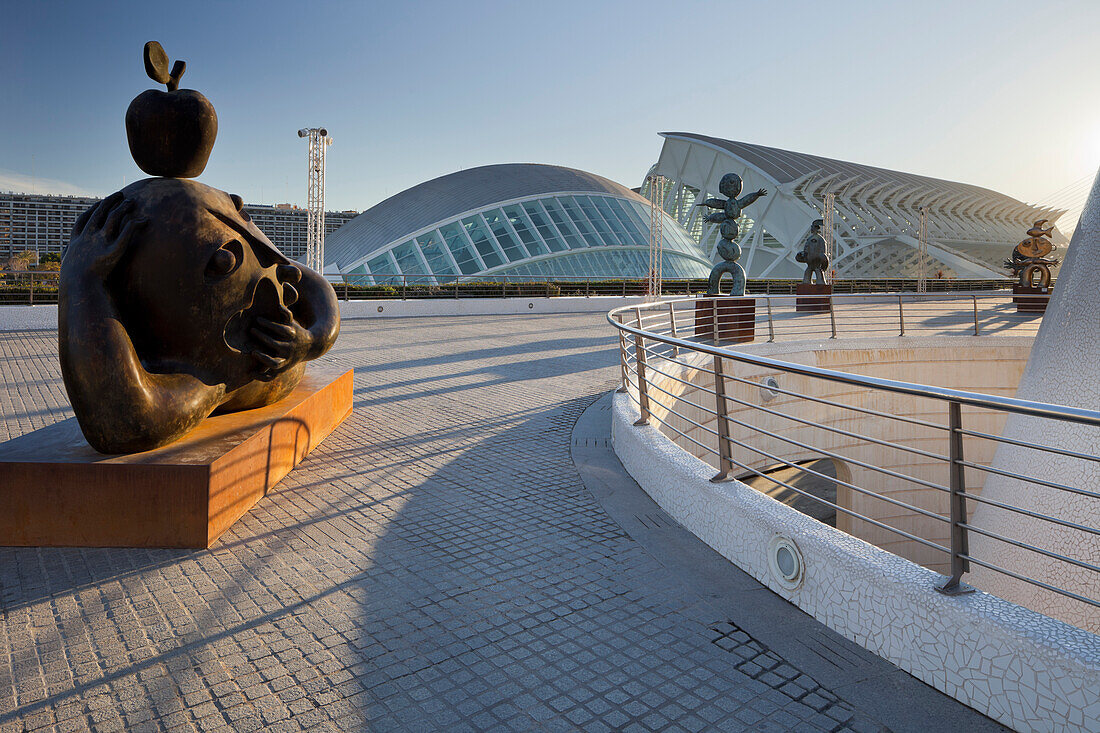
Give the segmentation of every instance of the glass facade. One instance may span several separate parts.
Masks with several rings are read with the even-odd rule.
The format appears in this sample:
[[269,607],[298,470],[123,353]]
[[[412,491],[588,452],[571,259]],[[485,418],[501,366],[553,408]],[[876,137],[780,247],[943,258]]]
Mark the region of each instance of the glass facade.
[[[648,205],[636,200],[596,193],[550,195],[486,209],[441,224],[436,228],[403,242],[391,244],[350,268],[347,274],[366,275],[376,282],[392,282],[396,276],[410,282],[434,281],[481,274],[560,279],[591,278],[643,278],[648,273],[650,213]],[[671,218],[664,214],[664,275],[671,278],[705,278],[712,267],[699,245]]]

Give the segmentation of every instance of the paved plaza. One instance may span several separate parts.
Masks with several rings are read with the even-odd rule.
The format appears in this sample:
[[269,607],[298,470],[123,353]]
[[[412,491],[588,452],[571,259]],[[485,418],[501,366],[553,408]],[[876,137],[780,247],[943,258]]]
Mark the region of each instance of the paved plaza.
[[[320,364],[355,371],[354,411],[346,422],[209,550],[47,549],[0,548],[0,731],[270,730],[274,731],[667,730],[774,731],[995,730],[999,727],[834,634],[770,593],[686,534],[624,477],[607,444],[605,396],[618,382],[616,340],[602,314],[346,320],[340,340]],[[56,358],[56,331],[0,332],[0,442],[70,417]]]

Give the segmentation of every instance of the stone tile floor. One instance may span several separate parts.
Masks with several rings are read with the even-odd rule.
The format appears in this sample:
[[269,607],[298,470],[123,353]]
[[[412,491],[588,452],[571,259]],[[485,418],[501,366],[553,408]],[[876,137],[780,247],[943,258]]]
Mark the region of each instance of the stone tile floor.
[[[347,321],[338,345],[323,361],[356,370],[354,414],[272,492],[208,551],[0,548],[0,731],[292,730],[761,730],[883,730],[883,726],[751,638],[673,580],[668,569],[613,522],[581,482],[570,459],[570,431],[581,412],[616,384],[614,340],[601,315]],[[0,441],[70,416],[55,356],[55,332],[0,333]]]

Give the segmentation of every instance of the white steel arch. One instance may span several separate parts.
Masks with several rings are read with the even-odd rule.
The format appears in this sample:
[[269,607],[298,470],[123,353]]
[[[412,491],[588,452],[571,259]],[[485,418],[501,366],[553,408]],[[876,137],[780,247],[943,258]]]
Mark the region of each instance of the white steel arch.
[[[742,261],[750,277],[801,277],[803,266],[793,259],[811,220],[825,216],[824,194],[834,194],[834,269],[844,278],[916,277],[918,273],[918,225],[922,206],[928,213],[927,271],[950,277],[1000,278],[1009,276],[1001,264],[1035,218],[1055,221],[1062,211],[1028,204],[985,188],[843,161],[689,133],[661,133],[665,140],[661,154],[646,176],[662,176],[668,181],[663,199],[665,211],[697,240],[713,261],[716,233],[713,226],[700,226],[699,213],[683,200],[683,191],[692,191],[693,202],[717,195],[718,181],[729,172],[742,176],[745,191],[768,187],[770,196],[747,209],[741,223]],[[1066,239],[1055,229],[1055,243],[1066,244]]]

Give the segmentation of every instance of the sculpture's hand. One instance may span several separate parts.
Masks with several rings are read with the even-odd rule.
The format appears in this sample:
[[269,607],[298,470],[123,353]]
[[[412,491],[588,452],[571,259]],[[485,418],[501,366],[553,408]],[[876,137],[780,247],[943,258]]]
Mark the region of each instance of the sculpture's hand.
[[760,188],[756,193],[758,197],[768,196],[768,192],[766,188]]
[[262,369],[261,377],[270,377],[304,360],[312,344],[312,337],[309,331],[300,325],[285,307],[280,314],[280,319],[276,321],[261,317],[256,318],[256,325],[250,331],[252,336],[261,344],[263,348],[253,350],[252,355]]
[[116,192],[85,212],[75,224],[69,246],[65,256],[66,260],[73,260],[67,269],[76,272],[84,272],[101,280],[106,278],[119,262],[133,238],[148,223],[148,219],[131,217],[136,204],[131,200],[124,199],[122,192]]

